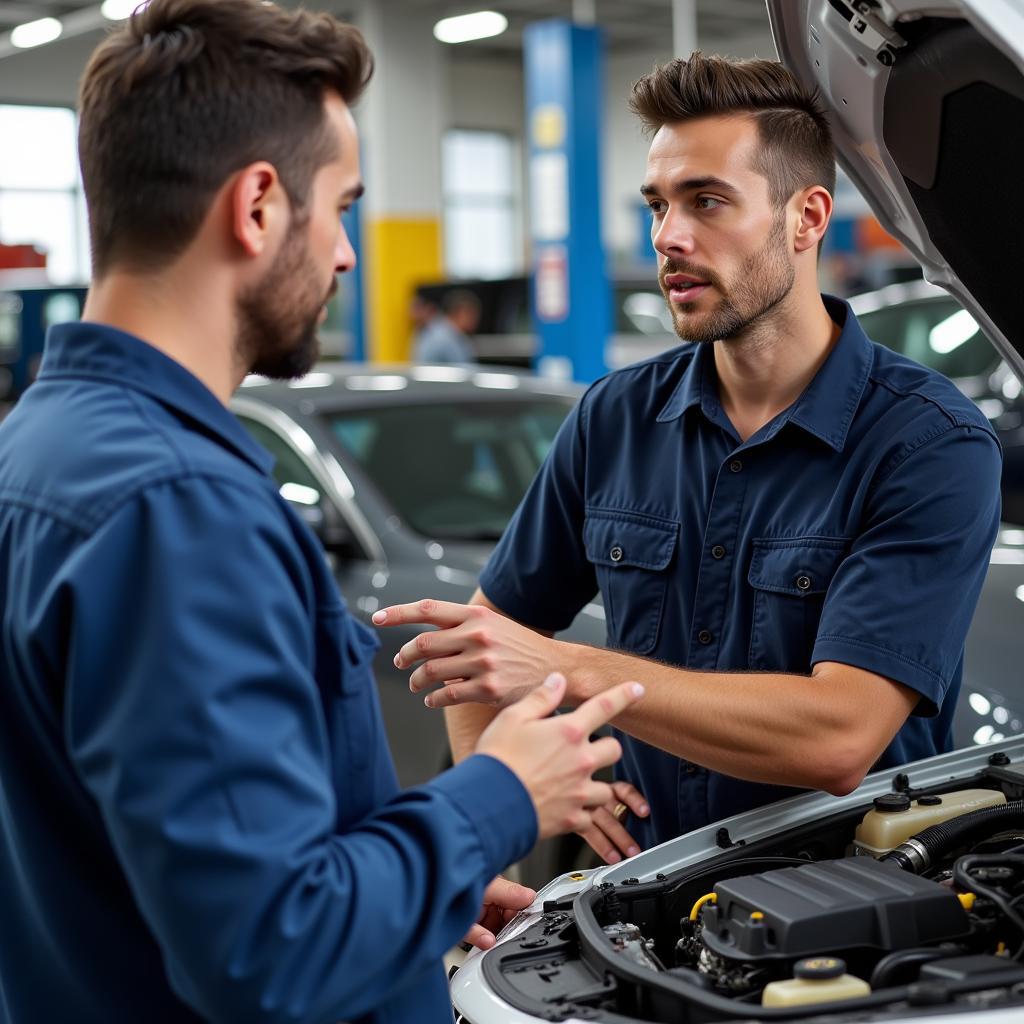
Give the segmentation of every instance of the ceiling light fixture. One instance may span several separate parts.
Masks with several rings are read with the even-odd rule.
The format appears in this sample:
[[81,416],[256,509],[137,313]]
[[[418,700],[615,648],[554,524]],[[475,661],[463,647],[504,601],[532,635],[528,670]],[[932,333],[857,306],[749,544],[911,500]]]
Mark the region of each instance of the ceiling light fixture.
[[62,24],[57,18],[47,17],[23,24],[16,27],[10,32],[10,42],[12,46],[21,49],[26,49],[46,44],[60,37],[63,30]]
[[497,12],[486,10],[469,14],[442,19],[435,24],[433,31],[435,38],[444,43],[455,44],[496,36],[507,30],[508,21],[505,16]]
[[106,19],[114,21],[127,19],[139,9],[146,7],[149,0],[104,0],[101,6],[101,13]]

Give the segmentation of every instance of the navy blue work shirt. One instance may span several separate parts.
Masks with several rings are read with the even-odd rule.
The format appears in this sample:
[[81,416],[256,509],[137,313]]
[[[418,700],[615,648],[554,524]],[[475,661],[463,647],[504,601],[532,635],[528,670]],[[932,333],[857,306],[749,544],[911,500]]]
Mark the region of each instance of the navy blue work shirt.
[[[860,667],[906,685],[920,694],[920,703],[877,763],[884,768],[949,749],[966,637],[998,527],[1001,451],[987,420],[947,379],[867,339],[846,303],[826,297],[826,307],[843,332],[822,367],[796,402],[742,443],[720,405],[712,345],[687,345],[610,374],[592,385],[569,418],[481,577],[482,591],[506,614],[539,630],[563,630],[599,589],[603,599],[609,646],[694,670],[808,673],[816,662],[833,661]],[[708,770],[622,734],[625,751],[620,773],[644,792],[652,809],[649,820],[629,820],[632,833],[645,847],[793,792]]]
[[51,330],[40,376],[0,428],[0,1019],[10,1024],[146,1022],[436,1022],[452,1019],[441,959],[479,914],[484,884],[535,842],[536,815],[521,782],[497,759],[475,756],[421,788],[398,791],[369,665],[377,639],[347,613],[318,543],[276,491],[269,456],[204,386],[183,367],[134,337],[100,326],[76,323]]

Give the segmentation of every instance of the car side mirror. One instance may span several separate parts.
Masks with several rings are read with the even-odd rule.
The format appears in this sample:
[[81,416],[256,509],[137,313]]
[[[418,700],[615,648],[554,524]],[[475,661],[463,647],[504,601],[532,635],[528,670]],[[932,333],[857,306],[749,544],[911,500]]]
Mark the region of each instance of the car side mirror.
[[313,504],[286,497],[289,505],[317,537],[327,552],[341,558],[350,559],[359,555],[360,547],[352,530],[333,503],[323,499]]

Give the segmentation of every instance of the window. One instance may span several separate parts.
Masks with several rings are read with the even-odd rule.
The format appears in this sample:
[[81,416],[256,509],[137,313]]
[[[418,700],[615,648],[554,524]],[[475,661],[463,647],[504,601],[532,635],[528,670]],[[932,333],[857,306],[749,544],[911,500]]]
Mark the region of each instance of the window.
[[510,137],[499,132],[454,130],[446,133],[442,142],[442,173],[445,264],[449,275],[467,278],[500,278],[520,272],[523,265],[517,180],[516,144]]
[[77,119],[72,109],[59,108],[0,105],[0,136],[4,141],[0,151],[0,242],[7,244],[32,244],[46,251],[48,276],[55,283],[83,282],[90,277],[85,206],[80,183],[76,151]]
[[869,337],[951,378],[962,378],[991,373],[998,367],[1000,361],[998,352],[980,329],[974,318],[951,297],[940,297],[891,305],[858,315],[859,322]]
[[381,406],[326,414],[327,426],[381,493],[413,530],[427,536],[449,539],[494,541],[500,536],[538,470],[572,404],[572,400],[543,397],[532,401],[483,401]]

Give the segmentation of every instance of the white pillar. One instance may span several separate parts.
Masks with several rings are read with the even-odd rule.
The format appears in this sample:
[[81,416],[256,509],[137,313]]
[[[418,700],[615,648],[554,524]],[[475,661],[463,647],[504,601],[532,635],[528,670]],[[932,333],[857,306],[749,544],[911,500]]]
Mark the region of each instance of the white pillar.
[[697,48],[697,30],[696,7],[697,0],[672,0],[673,24],[673,56],[687,58],[691,52]]
[[443,277],[441,229],[441,139],[448,122],[445,46],[432,36],[433,18],[397,0],[368,0],[357,13],[356,20],[375,55],[375,75],[355,111],[362,144],[362,165],[366,194],[361,204],[368,356],[381,362],[408,359],[410,337],[409,304],[416,284]]

